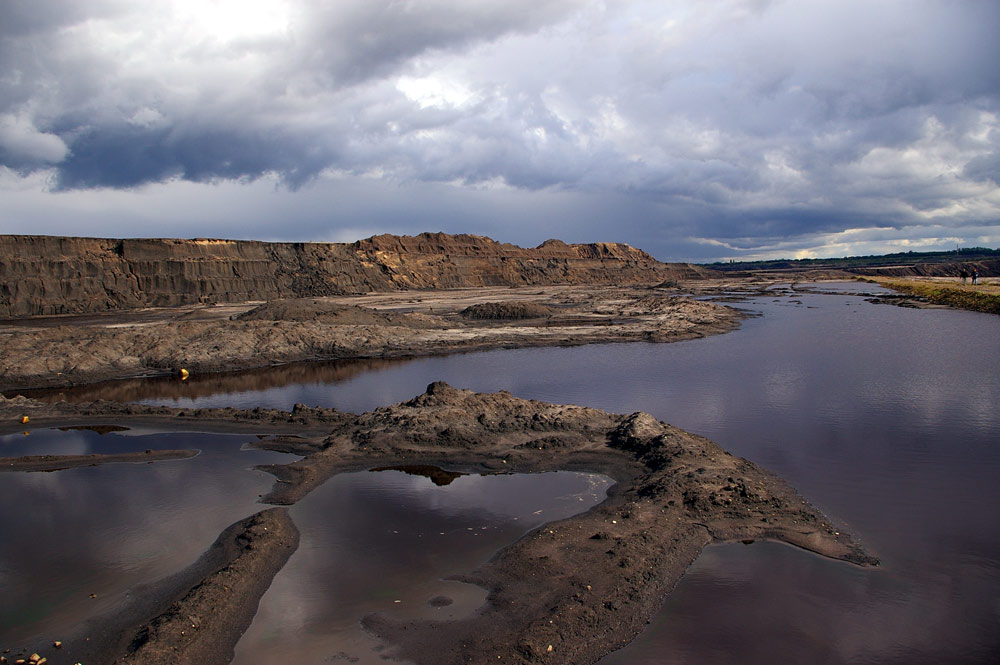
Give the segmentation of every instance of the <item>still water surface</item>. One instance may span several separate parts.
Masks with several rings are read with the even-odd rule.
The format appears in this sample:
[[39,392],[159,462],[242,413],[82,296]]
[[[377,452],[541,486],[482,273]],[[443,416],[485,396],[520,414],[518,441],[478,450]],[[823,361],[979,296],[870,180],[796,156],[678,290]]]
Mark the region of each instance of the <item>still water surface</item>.
[[604,499],[610,480],[600,475],[564,472],[529,475],[461,476],[445,486],[436,486],[430,479],[395,471],[338,474],[289,510],[302,535],[302,543],[263,598],[257,616],[237,647],[236,665],[267,663],[347,662],[368,665],[384,663],[378,642],[363,632],[358,622],[363,615],[376,612],[397,619],[427,618],[445,620],[469,615],[484,603],[486,594],[483,588],[444,579],[451,575],[468,573],[500,549],[539,525],[583,512]]
[[0,457],[33,454],[83,454],[185,448],[201,450],[196,458],[144,464],[115,464],[45,473],[5,473],[0,476],[0,613],[0,649],[67,639],[82,621],[121,606],[135,585],[155,581],[192,563],[228,525],[261,509],[256,498],[270,489],[274,477],[250,469],[252,465],[288,461],[292,457],[270,452],[241,449],[250,436],[188,433],[157,434],[133,430],[102,435],[86,430],[42,430],[0,437]]
[[[600,475],[569,472],[488,476],[462,475],[441,487],[425,477],[394,471],[337,474],[289,510],[301,534],[300,546],[263,598],[256,619],[240,644],[235,663],[329,662],[382,663],[377,642],[361,631],[360,618],[374,611],[397,617],[454,618],[475,610],[485,601],[485,590],[442,578],[470,572],[497,551],[537,526],[582,512],[603,500],[611,480]],[[72,639],[85,622],[118,608],[143,591],[140,586],[172,574],[193,562],[229,524],[263,509],[256,499],[270,489],[274,477],[250,469],[255,464],[291,462],[295,457],[245,448],[249,437],[196,433],[152,433],[132,430],[101,435],[90,430],[41,430],[0,437],[0,455],[109,453],[164,448],[197,448],[202,452],[193,459],[141,464],[117,464],[44,473],[6,473],[0,486],[0,618],[0,650]]]
[[[215,383],[218,390],[205,390],[205,383],[157,388],[169,392],[133,393],[133,399],[169,405],[290,407],[298,402],[358,412],[411,398],[436,379],[480,391],[508,390],[521,397],[586,405],[621,413],[643,410],[673,424],[713,439],[731,452],[752,459],[787,479],[807,498],[856,535],[884,562],[880,570],[862,570],[774,543],[710,547],[683,578],[647,631],[636,641],[602,661],[603,665],[681,663],[1000,663],[1000,387],[1000,317],[952,310],[912,310],[868,303],[844,286],[831,295],[781,289],[738,306],[760,313],[730,334],[670,344],[633,344],[495,351],[401,362],[368,363],[356,370],[345,364],[277,370],[274,388],[262,372]],[[306,371],[302,381],[284,380],[288,371]]]

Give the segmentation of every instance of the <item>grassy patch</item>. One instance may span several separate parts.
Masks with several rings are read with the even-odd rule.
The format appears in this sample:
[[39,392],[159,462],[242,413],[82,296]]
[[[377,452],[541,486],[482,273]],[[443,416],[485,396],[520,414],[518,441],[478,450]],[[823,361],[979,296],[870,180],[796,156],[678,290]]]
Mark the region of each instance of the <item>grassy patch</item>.
[[883,279],[873,280],[881,285],[899,292],[915,296],[926,300],[932,303],[969,310],[995,314],[1000,314],[1000,293],[995,287],[983,286],[944,285],[939,283],[913,280]]

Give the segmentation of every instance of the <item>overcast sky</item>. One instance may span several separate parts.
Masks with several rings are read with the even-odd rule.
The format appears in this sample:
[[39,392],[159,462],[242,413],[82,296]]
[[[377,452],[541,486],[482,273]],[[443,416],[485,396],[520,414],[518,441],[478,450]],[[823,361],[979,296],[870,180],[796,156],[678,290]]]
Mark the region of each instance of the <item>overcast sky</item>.
[[570,242],[625,241],[666,260],[831,256],[1000,244],[1000,3],[995,0],[479,0],[0,0],[0,232],[111,237],[211,237],[306,241],[351,241],[377,233],[468,232],[531,247],[553,236]]

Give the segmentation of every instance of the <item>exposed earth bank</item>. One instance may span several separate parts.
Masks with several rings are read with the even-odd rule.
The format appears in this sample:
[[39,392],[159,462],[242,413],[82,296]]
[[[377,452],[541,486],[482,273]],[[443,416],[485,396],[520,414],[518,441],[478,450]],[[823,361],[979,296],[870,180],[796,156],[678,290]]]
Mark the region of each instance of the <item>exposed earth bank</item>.
[[465,234],[424,233],[417,236],[379,235],[352,243],[281,243],[212,239],[112,239],[11,235],[0,236],[0,318],[96,312],[161,306],[314,297],[416,289],[542,285],[630,285],[709,276],[713,271],[682,263],[661,263],[645,252],[622,243],[569,244],[551,239],[534,248],[524,248],[483,237]]
[[677,288],[550,286],[515,289],[504,288],[406,292],[337,298],[313,298],[139,310],[98,315],[32,318],[0,324],[0,390],[66,386],[107,380],[175,374],[182,369],[198,373],[239,370],[318,359],[408,357],[493,348],[637,341],[672,341],[729,331],[737,326],[743,315],[731,308],[678,296]]
[[[616,481],[605,501],[585,514],[538,528],[463,579],[489,591],[487,604],[471,617],[452,622],[396,622],[377,615],[364,618],[365,627],[388,643],[389,654],[425,665],[461,663],[591,663],[634,638],[703,547],[712,542],[778,540],[864,567],[878,564],[848,535],[829,522],[784,482],[746,460],[732,456],[711,442],[640,413],[616,415],[589,408],[551,404],[516,398],[507,393],[479,394],[435,382],[423,394],[407,402],[359,415],[297,405],[294,411],[218,409],[183,410],[106,402],[84,404],[0,398],[0,431],[17,431],[26,415],[33,424],[152,425],[168,428],[236,429],[273,434],[256,445],[305,456],[295,463],[265,467],[278,479],[265,502],[282,505],[293,504],[335,473],[392,465],[438,465],[451,471],[485,473],[536,472],[562,469],[603,473]],[[161,606],[134,613],[104,650],[85,661],[90,664],[121,662],[225,663],[246,624],[246,612],[290,553],[295,535],[285,525],[279,537],[266,537],[252,520],[222,536],[235,553],[220,564],[198,568],[198,582],[153,597],[162,598]],[[77,662],[70,644],[47,654],[52,665]],[[201,625],[212,626],[209,647],[188,647]],[[269,519],[286,519],[283,514],[267,513]]]

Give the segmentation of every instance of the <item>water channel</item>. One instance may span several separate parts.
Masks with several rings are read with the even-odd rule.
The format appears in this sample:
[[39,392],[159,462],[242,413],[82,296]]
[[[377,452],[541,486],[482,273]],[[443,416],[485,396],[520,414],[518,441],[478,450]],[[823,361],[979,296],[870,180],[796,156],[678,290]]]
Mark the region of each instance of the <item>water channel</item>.
[[867,302],[849,286],[823,285],[824,294],[781,288],[736,305],[756,314],[733,333],[671,344],[631,344],[493,351],[399,362],[317,365],[211,379],[188,384],[149,382],[128,387],[130,400],[173,405],[290,407],[297,402],[358,412],[411,398],[435,379],[480,391],[508,390],[517,396],[628,413],[639,410],[710,439],[784,477],[815,505],[852,532],[884,562],[880,570],[863,570],[772,543],[710,547],[690,569],[642,637],[602,661],[602,665],[686,663],[995,663],[1000,655],[1000,387],[1000,317],[962,311],[906,309]]
[[[257,464],[290,462],[295,457],[246,448],[249,437],[189,432],[168,433],[131,430],[101,433],[67,428],[0,436],[0,455],[110,453],[163,448],[196,448],[202,452],[192,459],[146,464],[117,464],[44,473],[9,473],[0,486],[0,534],[0,650],[63,640],[100,630],[101,617],[143,597],[143,585],[173,574],[193,562],[228,525],[263,508],[256,499],[269,489],[274,478],[251,468]],[[301,535],[300,545],[262,600],[258,614],[239,647],[234,663],[335,662],[382,663],[379,643],[361,630],[360,617],[375,611],[396,618],[457,618],[475,610],[485,601],[485,590],[444,578],[470,572],[498,550],[540,525],[585,511],[605,498],[611,480],[600,475],[568,472],[482,476],[456,473],[448,482],[398,470],[337,474],[290,510]]]

